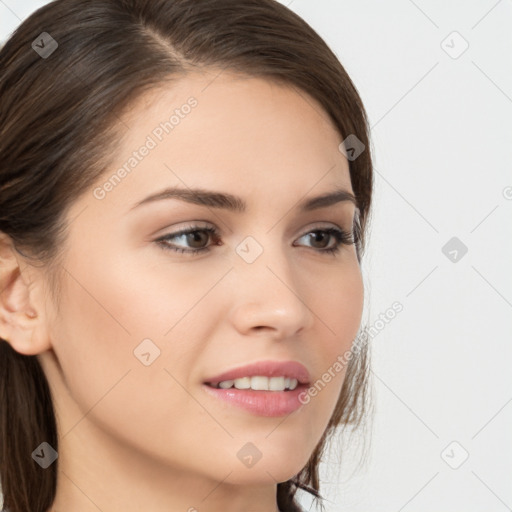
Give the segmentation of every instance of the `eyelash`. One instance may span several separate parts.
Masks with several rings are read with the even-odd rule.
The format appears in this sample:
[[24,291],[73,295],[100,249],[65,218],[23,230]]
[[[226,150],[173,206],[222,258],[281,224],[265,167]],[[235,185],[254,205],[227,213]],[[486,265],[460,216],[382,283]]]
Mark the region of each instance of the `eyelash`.
[[[185,249],[171,245],[168,241],[177,237],[198,232],[206,232],[218,242],[219,234],[215,228],[209,227],[191,226],[191,227],[172,233],[167,234],[155,240],[164,250],[170,250],[181,253],[185,253],[193,255],[211,250],[207,247],[196,249]],[[313,249],[320,253],[324,253],[335,256],[340,250],[342,245],[350,245],[355,244],[352,234],[344,230],[332,227],[313,229],[301,235],[301,238],[311,233],[323,232],[335,238],[337,244],[333,247],[328,249]]]

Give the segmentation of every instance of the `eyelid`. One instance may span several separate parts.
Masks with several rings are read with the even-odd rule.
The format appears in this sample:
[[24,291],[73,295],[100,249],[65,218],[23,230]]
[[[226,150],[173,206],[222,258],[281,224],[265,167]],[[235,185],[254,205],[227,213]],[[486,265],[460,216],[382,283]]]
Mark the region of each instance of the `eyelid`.
[[156,237],[156,239],[170,235],[178,235],[184,231],[206,229],[213,228],[220,233],[220,229],[218,229],[216,225],[210,222],[198,220],[199,221],[186,221],[183,223],[176,223],[180,227],[176,228],[174,227],[175,225],[165,227],[154,232],[154,234],[150,237]]
[[[210,252],[212,246],[221,246],[222,235],[219,229],[215,225],[209,224],[203,226],[198,223],[200,221],[194,221],[196,222],[175,231],[164,234],[156,239],[155,241],[162,249],[192,256]],[[326,225],[318,223],[304,230],[294,241],[298,240],[316,231],[322,231],[326,233],[335,240],[335,246],[327,248],[310,248],[317,254],[328,256],[337,256],[344,246],[356,245],[357,241],[352,230],[353,229],[346,229],[335,224]],[[210,238],[215,242],[205,247],[195,248],[183,248],[183,246],[171,244],[168,240],[193,233],[196,232],[207,232]],[[295,242],[292,246],[296,247]]]
[[[181,234],[186,233],[192,230],[214,229],[219,237],[223,236],[222,230],[212,223],[207,221],[190,221],[184,225],[180,227],[175,231],[170,232],[166,231],[161,235],[156,235],[156,239],[168,236],[178,236]],[[317,221],[303,230],[298,236],[300,238],[314,230],[327,229],[331,227],[334,227],[340,230],[351,234],[353,230],[353,225],[347,228],[343,226],[344,223],[336,224],[338,223],[327,221]]]

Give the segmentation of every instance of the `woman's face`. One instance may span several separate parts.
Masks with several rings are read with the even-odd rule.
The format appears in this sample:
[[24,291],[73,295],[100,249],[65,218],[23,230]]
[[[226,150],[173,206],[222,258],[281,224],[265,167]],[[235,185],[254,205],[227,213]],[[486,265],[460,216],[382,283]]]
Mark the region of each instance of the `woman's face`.
[[[289,479],[304,466],[324,432],[340,393],[346,371],[332,371],[337,358],[349,350],[360,325],[363,303],[363,283],[354,245],[339,243],[334,230],[351,232],[356,206],[346,199],[316,208],[300,208],[307,200],[341,189],[353,193],[347,160],[338,148],[342,138],[318,103],[304,93],[271,82],[224,73],[195,74],[156,92],[149,93],[122,118],[125,134],[113,165],[68,211],[69,234],[64,251],[61,305],[47,318],[52,349],[39,355],[53,390],[61,436],[61,468],[88,460],[88,467],[108,465],[167,468],[227,483],[273,483]],[[214,390],[204,382],[235,368],[261,362],[298,362],[306,368],[310,386],[331,369],[331,377],[307,403],[300,404],[296,391]],[[269,373],[269,365],[244,375],[286,377],[292,365]],[[202,201],[191,199],[191,190],[198,189],[217,194]],[[163,193],[167,188],[185,192],[189,200]],[[246,406],[219,397],[240,396]],[[223,195],[236,198],[235,208],[228,207]],[[279,388],[284,382],[278,378],[268,382]],[[196,230],[190,235],[178,234],[183,230]],[[266,379],[254,379],[256,388]],[[249,378],[236,383],[243,388]]]

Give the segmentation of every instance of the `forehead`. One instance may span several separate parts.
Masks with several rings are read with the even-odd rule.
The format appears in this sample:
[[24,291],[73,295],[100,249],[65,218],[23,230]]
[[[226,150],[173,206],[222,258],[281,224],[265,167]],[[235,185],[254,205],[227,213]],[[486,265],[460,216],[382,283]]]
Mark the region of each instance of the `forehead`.
[[137,100],[123,118],[123,123],[126,128],[121,149],[125,154],[140,143],[142,137],[150,135],[159,147],[163,146],[175,155],[186,153],[191,158],[199,158],[214,154],[226,158],[237,156],[262,161],[266,155],[286,154],[289,160],[294,154],[296,159],[318,160],[320,156],[337,160],[340,165],[348,170],[348,163],[338,148],[342,138],[331,119],[317,100],[298,88],[266,79],[253,77],[224,70],[206,70],[200,73],[192,73],[147,92]]
[[163,85],[142,95],[121,118],[122,135],[113,166],[102,177],[103,181],[123,167],[123,179],[108,197],[118,203],[133,201],[163,186],[174,186],[220,190],[242,196],[258,198],[258,192],[266,201],[299,199],[305,195],[315,195],[340,186],[350,191],[351,184],[348,161],[339,149],[342,138],[328,115],[317,101],[306,93],[293,87],[261,78],[250,77],[226,71],[210,71],[185,76]]

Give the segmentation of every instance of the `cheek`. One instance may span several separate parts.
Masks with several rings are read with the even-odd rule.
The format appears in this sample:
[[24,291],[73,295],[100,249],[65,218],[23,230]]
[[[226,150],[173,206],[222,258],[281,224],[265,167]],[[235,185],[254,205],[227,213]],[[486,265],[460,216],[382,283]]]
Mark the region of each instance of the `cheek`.
[[322,333],[313,356],[316,360],[317,377],[303,397],[304,402],[314,409],[313,417],[318,429],[324,430],[333,413],[344,382],[348,363],[353,356],[351,350],[360,328],[364,299],[364,286],[359,267],[356,263],[332,278],[324,281],[323,293],[315,293],[314,304],[311,308],[317,315],[318,332]]
[[130,369],[135,361],[132,352],[135,339],[131,336],[126,323],[122,321],[109,293],[104,293],[93,275],[89,274],[87,279],[74,273],[73,277],[67,276],[63,290],[64,295],[59,312],[59,317],[52,334],[53,348],[58,359],[65,384],[83,414],[90,410]]
[[357,263],[348,264],[337,272],[316,281],[316,283],[311,285],[312,296],[311,308],[315,313],[318,330],[323,333],[323,339],[322,348],[325,356],[332,361],[342,352],[349,349],[359,330],[362,317],[364,298],[364,287],[361,272]]
[[[184,384],[190,368],[208,336],[208,329],[217,316],[212,301],[201,302],[207,293],[229,267],[224,267],[198,275],[182,265],[166,266],[144,265],[143,261],[127,256],[116,258],[116,251],[92,254],[88,258],[70,257],[66,263],[67,272],[64,276],[62,304],[53,334],[54,349],[59,359],[68,385],[83,408],[90,407],[130,370],[146,372],[137,379],[139,388],[165,389],[163,396],[168,396],[169,381],[174,382],[164,368],[169,369]],[[76,250],[75,255],[87,254],[84,247],[82,252]],[[209,308],[205,310],[204,303],[209,303]],[[150,359],[150,365],[144,365]]]
[[[201,438],[200,429],[186,421],[176,422],[176,410],[184,418],[195,418],[200,426],[208,423],[209,419],[206,414],[182,387],[187,385],[187,377],[200,347],[193,343],[195,339],[208,339],[197,337],[197,318],[186,313],[198,301],[199,287],[186,286],[184,277],[178,274],[171,287],[163,280],[153,279],[151,272],[128,272],[120,265],[96,265],[90,260],[90,269],[82,268],[81,275],[68,263],[69,272],[63,284],[63,298],[59,316],[52,334],[55,352],[59,361],[67,392],[75,403],[66,410],[63,427],[64,431],[80,425],[75,434],[92,422],[115,437],[137,447],[142,451],[152,451],[153,456],[158,453],[157,447],[169,446],[169,439]],[[145,353],[149,353],[150,365],[144,365]],[[89,421],[77,423],[86,415]],[[204,294],[205,286],[200,287]]]

